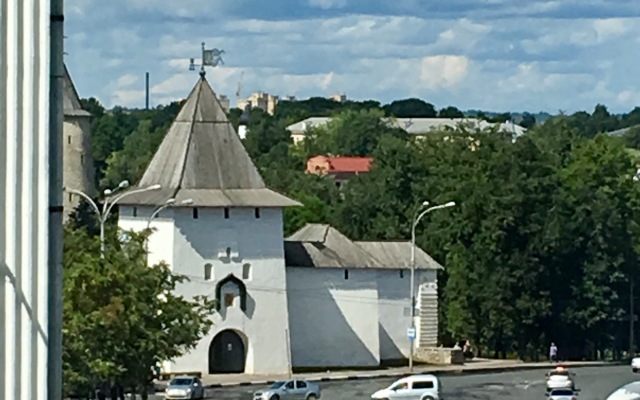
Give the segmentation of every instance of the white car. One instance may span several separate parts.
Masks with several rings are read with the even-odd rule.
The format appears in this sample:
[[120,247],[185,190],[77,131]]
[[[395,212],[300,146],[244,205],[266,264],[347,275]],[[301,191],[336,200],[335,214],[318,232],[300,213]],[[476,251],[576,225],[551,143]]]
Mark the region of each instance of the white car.
[[556,389],[567,389],[576,390],[575,373],[570,372],[565,368],[561,366],[549,371],[546,375],[546,388],[547,392]]
[[388,387],[380,390],[374,393],[371,398],[375,400],[384,400],[408,399],[425,400],[442,400],[441,393],[441,385],[439,379],[434,375],[414,375],[400,379],[395,382]]
[[640,357],[634,357],[631,362],[631,367],[633,372],[636,373],[640,371]]
[[574,390],[570,389],[554,389],[547,393],[548,400],[577,400],[577,394]]

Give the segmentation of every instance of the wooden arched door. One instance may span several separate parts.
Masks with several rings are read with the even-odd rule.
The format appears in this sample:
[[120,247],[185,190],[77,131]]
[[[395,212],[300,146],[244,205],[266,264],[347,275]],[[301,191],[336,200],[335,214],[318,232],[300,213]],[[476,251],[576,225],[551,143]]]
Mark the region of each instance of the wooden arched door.
[[224,330],[217,334],[212,341],[209,350],[209,374],[232,373],[244,373],[245,369],[246,353],[244,342],[239,334],[232,330]]

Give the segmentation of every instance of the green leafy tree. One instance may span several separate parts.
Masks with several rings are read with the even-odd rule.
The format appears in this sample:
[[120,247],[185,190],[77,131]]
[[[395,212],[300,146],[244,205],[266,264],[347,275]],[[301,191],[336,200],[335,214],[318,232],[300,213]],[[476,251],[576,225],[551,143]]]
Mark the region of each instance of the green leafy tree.
[[383,107],[384,111],[389,115],[399,118],[432,118],[436,117],[438,113],[433,105],[417,98],[408,98],[410,99],[396,100]]
[[149,120],[142,120],[134,132],[125,139],[124,146],[122,150],[112,153],[107,162],[107,166],[105,176],[101,182],[101,186],[106,188],[115,187],[123,180],[128,180],[133,183],[138,181],[142,176],[152,158],[163,139],[166,133],[166,128],[160,128],[152,131],[152,122]]
[[464,116],[463,112],[461,111],[457,108],[453,106],[449,106],[439,110],[438,115],[439,118],[463,118]]
[[104,260],[100,258],[99,241],[82,230],[74,230],[67,228],[65,232],[64,253],[64,285],[63,356],[66,393],[90,393],[98,382],[114,380],[129,388],[140,390],[145,397],[147,387],[152,377],[152,369],[158,362],[172,360],[194,348],[200,338],[210,331],[212,323],[210,318],[216,308],[214,302],[204,297],[186,298],[176,293],[176,288],[187,280],[184,276],[173,275],[166,264],[147,266],[144,244],[146,235],[129,233],[127,242],[119,242],[111,234]]

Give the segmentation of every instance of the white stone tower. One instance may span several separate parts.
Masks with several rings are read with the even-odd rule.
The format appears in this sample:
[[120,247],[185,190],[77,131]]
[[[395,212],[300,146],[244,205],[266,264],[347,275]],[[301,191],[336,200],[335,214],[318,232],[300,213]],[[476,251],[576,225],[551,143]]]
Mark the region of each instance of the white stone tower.
[[[82,108],[79,97],[69,73],[65,65],[63,108],[64,108],[63,141],[63,183],[65,187],[81,191],[93,198],[95,194],[95,173],[92,153],[91,130],[91,114]],[[80,202],[79,196],[67,192],[63,194],[64,216],[65,222]]]
[[161,185],[161,189],[127,196],[120,203],[119,227],[128,230],[141,230],[147,228],[148,218],[157,207],[175,198],[174,206],[162,210],[151,226],[156,229],[149,241],[149,262],[166,261],[175,273],[187,276],[191,279],[177,290],[185,296],[206,295],[218,301],[219,311],[211,316],[215,325],[192,352],[165,366],[165,370],[172,372],[281,374],[289,372],[289,331],[283,239],[283,208],[300,204],[267,188],[220,104],[219,100],[202,74],[150,163],[137,188]]

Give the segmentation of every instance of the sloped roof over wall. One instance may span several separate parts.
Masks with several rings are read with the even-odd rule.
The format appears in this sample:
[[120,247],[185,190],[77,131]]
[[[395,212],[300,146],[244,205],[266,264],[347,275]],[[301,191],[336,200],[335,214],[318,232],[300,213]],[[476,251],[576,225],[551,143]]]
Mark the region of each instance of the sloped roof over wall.
[[[354,242],[333,227],[322,224],[308,224],[285,240],[285,262],[288,267],[343,268],[405,269],[410,267],[410,258],[411,242]],[[440,265],[421,249],[416,246],[416,269],[443,269]]]
[[190,94],[152,159],[137,187],[141,188],[159,184],[163,189],[129,196],[121,203],[132,205],[155,205],[164,203],[168,198],[176,198],[176,204],[183,200],[190,199],[194,201],[188,206],[215,207],[283,207],[301,204],[267,188],[257,169],[243,145],[240,138],[229,121],[221,104],[205,78],[201,77]]
[[[404,130],[411,135],[424,135],[444,128],[455,129],[461,125],[469,126],[471,128],[483,129],[492,128],[497,126],[498,130],[511,133],[517,136],[523,135],[527,130],[523,127],[512,122],[500,123],[492,123],[476,118],[464,117],[466,118],[386,118],[390,125]],[[326,126],[332,119],[329,117],[311,117],[287,126],[286,129],[295,134],[304,134],[310,128],[314,128]]]
[[89,117],[92,115],[82,108],[79,96],[77,92],[66,65],[64,67],[63,92],[63,111],[65,116],[85,117]]

